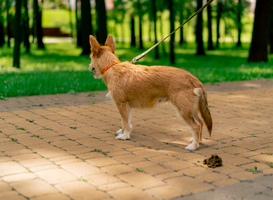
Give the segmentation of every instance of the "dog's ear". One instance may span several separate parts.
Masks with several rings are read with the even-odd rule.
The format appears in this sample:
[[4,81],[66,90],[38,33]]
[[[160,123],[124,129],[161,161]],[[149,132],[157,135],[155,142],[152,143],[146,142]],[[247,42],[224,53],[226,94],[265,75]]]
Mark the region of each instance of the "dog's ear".
[[90,41],[91,51],[93,55],[98,55],[101,49],[101,48],[98,42],[94,36],[90,35]]
[[116,49],[114,41],[112,35],[109,35],[107,39],[106,38],[105,46],[109,46],[111,48],[112,52],[113,53],[114,53]]

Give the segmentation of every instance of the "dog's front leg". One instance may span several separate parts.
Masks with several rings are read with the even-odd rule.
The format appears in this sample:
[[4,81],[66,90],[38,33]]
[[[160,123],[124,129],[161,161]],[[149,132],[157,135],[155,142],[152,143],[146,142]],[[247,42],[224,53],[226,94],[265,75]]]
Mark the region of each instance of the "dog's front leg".
[[119,111],[121,116],[122,127],[123,128],[117,131],[118,135],[119,134],[116,138],[117,139],[121,139],[123,140],[130,139],[130,134],[132,126],[130,121],[130,107],[125,103],[117,103],[117,107]]

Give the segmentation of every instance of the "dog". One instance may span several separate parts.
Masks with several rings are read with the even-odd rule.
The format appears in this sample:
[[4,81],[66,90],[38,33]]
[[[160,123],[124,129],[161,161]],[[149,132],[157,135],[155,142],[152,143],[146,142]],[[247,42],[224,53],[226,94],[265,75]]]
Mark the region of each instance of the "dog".
[[212,119],[207,102],[207,93],[202,83],[197,78],[187,71],[175,67],[159,66],[150,66],[136,65],[129,62],[121,62],[114,53],[116,49],[113,38],[110,34],[102,47],[94,37],[90,34],[90,42],[91,50],[89,70],[93,73],[93,78],[97,79],[102,78],[107,86],[110,96],[115,103],[121,116],[122,129],[118,130],[116,139],[126,140],[130,138],[130,134],[133,128],[131,123],[130,112],[130,108],[151,108],[161,101],[169,101],[173,104],[181,118],[187,123],[191,130],[193,138],[191,139],[192,143],[185,148],[192,151],[197,149],[202,139],[202,130],[204,121],[210,136],[212,131]]

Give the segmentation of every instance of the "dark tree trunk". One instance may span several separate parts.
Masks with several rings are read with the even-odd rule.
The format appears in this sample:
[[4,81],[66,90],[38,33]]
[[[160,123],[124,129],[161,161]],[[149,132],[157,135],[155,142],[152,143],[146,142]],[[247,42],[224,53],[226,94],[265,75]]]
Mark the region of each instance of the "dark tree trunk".
[[[160,17],[160,28],[161,38],[163,39],[164,38],[163,31],[163,21],[162,16],[161,14]],[[163,55],[166,56],[167,56],[166,50],[165,47],[165,43],[163,42],[161,43]],[[161,13],[162,14],[162,10]]]
[[77,46],[80,47],[82,46],[82,41],[81,26],[81,20],[79,19],[78,4],[78,3],[82,3],[78,0],[74,1],[76,2],[75,9],[76,26],[76,28],[77,42]]
[[222,10],[222,2],[218,1],[217,4],[217,20],[216,35],[216,48],[219,48],[220,30],[220,22]]
[[71,37],[74,38],[73,36],[74,34],[73,33],[74,27],[73,29],[72,18],[72,13],[71,9],[72,11],[71,7],[70,0],[68,0],[68,5],[69,3],[68,7],[69,15],[69,21],[71,32]]
[[20,68],[20,49],[21,37],[20,33],[21,27],[21,0],[17,0],[16,3],[15,23],[14,39],[15,39],[14,51],[13,60],[13,66],[17,68]]
[[[154,26],[154,30],[155,44],[158,42],[157,39],[157,22],[156,24],[157,20],[157,13],[156,4],[156,0],[152,0],[152,10],[153,14]],[[158,59],[159,57],[158,46],[156,46],[155,51],[155,59]]]
[[269,42],[270,48],[269,53],[272,54],[273,54],[273,0],[271,0],[270,13],[270,23],[269,38]]
[[5,42],[4,33],[4,27],[2,22],[0,19],[0,47],[2,47],[3,46]]
[[23,5],[25,10],[24,15],[23,21],[24,31],[24,45],[26,48],[26,53],[30,53],[30,49],[29,34],[29,23],[28,8],[28,0],[23,0]]
[[270,6],[271,0],[256,0],[255,16],[253,30],[252,36],[252,40],[250,49],[249,53],[248,62],[268,62],[267,51],[269,27],[269,17]]
[[45,49],[45,48],[42,38],[43,38],[42,25],[42,11],[40,11],[39,4],[38,5],[38,0],[34,0],[33,4],[34,8],[34,13],[35,29],[37,31],[35,31],[37,35],[37,44],[39,49]]
[[135,20],[133,15],[131,15],[131,47],[135,47],[136,45],[135,29]]
[[238,29],[238,34],[237,45],[235,46],[240,47],[242,46],[241,41],[241,37],[242,25],[241,21],[242,9],[242,1],[240,0],[238,0],[238,3],[237,10],[238,8],[237,13],[237,21],[238,25],[237,23]]
[[97,18],[98,34],[97,39],[99,43],[104,44],[107,38],[107,19],[106,14],[105,1],[103,0],[96,0],[96,4]]
[[81,25],[82,43],[82,51],[81,55],[89,55],[90,53],[89,35],[92,35],[92,29],[91,18],[91,14],[90,1],[88,0],[81,0]]
[[[211,5],[209,4],[207,8],[208,25],[208,50],[212,50],[214,49],[213,45],[212,34],[212,20],[211,9]],[[208,3],[209,0],[207,0]]]
[[8,38],[7,42],[7,46],[10,47],[11,32],[10,19],[9,11],[10,7],[9,0],[6,0],[6,5],[7,19],[7,34]]
[[[184,41],[184,36],[183,25],[180,29],[180,40],[179,44],[182,45]],[[184,19],[183,10],[184,12],[184,7],[182,7],[180,11],[180,24],[182,24]]]
[[[196,54],[199,55],[205,55],[204,47],[203,42],[203,22],[202,13],[203,12],[199,13],[197,17],[196,32],[197,51]],[[199,10],[202,6],[202,2],[204,1],[200,0],[197,0],[197,10]]]
[[143,45],[142,32],[142,16],[141,5],[140,0],[138,0],[138,13],[139,21],[138,19],[139,23],[139,49],[144,49]]
[[[175,64],[175,57],[174,50],[175,44],[174,39],[175,41],[175,36],[173,33],[170,37],[170,60],[172,64]],[[168,3],[169,3],[168,7],[169,5],[170,19],[170,32],[173,32],[174,30],[174,17],[173,4],[173,0],[169,0]]]

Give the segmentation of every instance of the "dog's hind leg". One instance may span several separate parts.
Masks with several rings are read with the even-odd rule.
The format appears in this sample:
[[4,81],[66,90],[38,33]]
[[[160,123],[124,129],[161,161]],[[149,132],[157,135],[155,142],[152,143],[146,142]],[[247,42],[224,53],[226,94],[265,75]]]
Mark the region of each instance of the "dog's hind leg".
[[[202,134],[203,126],[203,122],[202,117],[201,119],[199,115],[196,111],[194,114],[194,119],[198,122],[199,122],[201,126],[199,134],[199,143],[202,143]],[[189,141],[193,141],[193,137],[192,139]]]
[[117,103],[117,107],[119,111],[121,116],[122,127],[123,128],[118,131],[119,132],[121,133],[115,138],[117,139],[121,139],[123,140],[130,139],[131,126],[130,123],[130,110],[129,106],[125,103]]
[[[170,99],[175,107],[176,107],[177,111],[182,118],[187,123],[190,128],[192,132],[193,140],[192,138],[192,143],[186,147],[186,149],[191,151],[196,150],[199,146],[199,135],[201,128],[201,124],[196,120],[194,115],[195,113],[194,98],[196,97],[192,96],[192,98],[183,98],[183,96],[177,95],[175,96],[174,97]],[[184,95],[187,96],[191,96],[189,93],[188,95]]]

